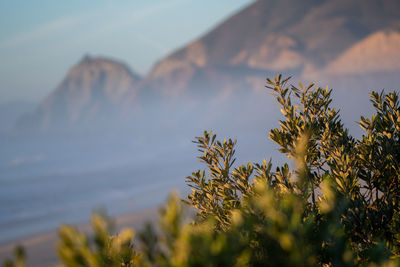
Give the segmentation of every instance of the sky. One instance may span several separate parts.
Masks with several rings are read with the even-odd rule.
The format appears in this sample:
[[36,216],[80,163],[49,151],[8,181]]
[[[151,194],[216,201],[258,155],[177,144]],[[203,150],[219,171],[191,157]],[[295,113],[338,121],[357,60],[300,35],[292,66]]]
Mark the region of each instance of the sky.
[[135,72],[144,76],[156,62],[176,49],[201,36],[231,15],[250,4],[253,0],[93,0],[73,0],[65,1],[43,0],[38,1],[26,0],[0,0],[0,104],[15,101],[39,102],[47,96],[61,81],[70,67],[77,63],[84,55],[103,56],[124,62]]

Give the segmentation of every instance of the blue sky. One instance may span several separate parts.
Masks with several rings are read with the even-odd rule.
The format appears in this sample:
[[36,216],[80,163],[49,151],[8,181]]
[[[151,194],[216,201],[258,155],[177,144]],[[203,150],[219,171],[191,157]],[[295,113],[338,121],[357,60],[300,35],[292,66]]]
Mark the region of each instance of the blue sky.
[[37,102],[44,98],[61,80],[71,66],[75,64],[86,54],[111,57],[123,61],[140,74],[144,75],[157,60],[205,33],[227,17],[249,4],[253,0],[95,0],[73,0],[65,1],[43,0],[38,1],[26,0],[0,0],[0,104],[17,100],[24,100]]

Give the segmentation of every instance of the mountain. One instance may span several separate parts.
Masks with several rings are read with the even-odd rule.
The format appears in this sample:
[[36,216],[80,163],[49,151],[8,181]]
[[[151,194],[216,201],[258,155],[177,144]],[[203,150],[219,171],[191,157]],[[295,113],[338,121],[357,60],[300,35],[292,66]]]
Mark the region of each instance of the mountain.
[[400,51],[398,38],[400,22],[400,2],[396,0],[337,0],[333,1],[325,0],[259,0],[228,19],[207,34],[173,53],[158,63],[151,72],[147,81],[149,87],[157,88],[168,95],[178,94],[191,89],[192,82],[206,77],[208,81],[215,82],[215,75],[230,76],[230,83],[249,88],[262,86],[266,75],[285,73],[307,79],[320,77],[324,73],[324,81],[333,77],[366,74],[387,72],[400,73],[398,62]]
[[[216,108],[220,104],[229,103],[233,97],[241,97],[264,90],[265,78],[274,76],[280,73],[286,76],[294,76],[297,81],[315,81],[322,85],[328,84],[338,92],[335,97],[340,105],[348,105],[355,107],[366,106],[366,90],[394,89],[400,82],[400,0],[302,0],[260,0],[254,2],[229,18],[208,33],[160,60],[143,79],[131,71],[123,64],[107,59],[86,57],[77,65],[72,68],[64,80],[39,106],[34,113],[20,120],[19,125],[31,124],[43,130],[57,126],[75,126],[88,125],[93,122],[102,122],[106,124],[125,113],[130,117],[134,114],[145,123],[148,116],[152,115],[152,122],[162,117],[167,120],[175,115],[182,116],[201,112],[202,105],[212,102]],[[140,105],[146,107],[146,111],[130,112]],[[358,119],[350,116],[350,122]],[[347,113],[360,114],[352,110]],[[186,99],[184,108],[181,100]],[[232,108],[225,113],[232,113]],[[189,107],[193,113],[187,112]],[[150,109],[162,110],[157,112]],[[173,109],[174,115],[170,114]]]
[[89,122],[105,120],[121,114],[135,105],[138,87],[141,77],[133,72],[125,65],[114,60],[99,57],[93,58],[89,56],[85,56],[79,63],[71,68],[67,75],[61,83],[37,108],[33,113],[25,116],[19,120],[18,124],[20,128],[32,124],[29,126],[41,129],[47,129],[56,127],[67,128],[73,126],[79,126]]

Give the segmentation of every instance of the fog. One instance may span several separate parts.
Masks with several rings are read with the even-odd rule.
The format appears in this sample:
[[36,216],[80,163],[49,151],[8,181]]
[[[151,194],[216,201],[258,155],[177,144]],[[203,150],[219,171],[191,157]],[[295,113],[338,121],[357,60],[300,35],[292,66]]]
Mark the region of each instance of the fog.
[[[165,97],[144,97],[139,107],[119,117],[102,115],[100,120],[87,121],[71,125],[39,130],[34,128],[16,129],[7,132],[1,140],[0,169],[2,174],[0,190],[0,211],[3,215],[0,220],[0,230],[1,242],[56,228],[61,223],[77,223],[86,221],[93,210],[105,207],[112,216],[138,211],[161,204],[172,190],[178,190],[183,198],[189,192],[184,178],[198,169],[205,169],[197,160],[199,153],[192,141],[197,136],[201,136],[205,130],[211,130],[217,134],[218,139],[230,138],[238,140],[236,165],[272,159],[275,167],[287,161],[277,150],[277,146],[268,138],[270,129],[279,126],[279,120],[283,118],[276,101],[268,89],[262,88],[258,91],[250,91],[246,88],[240,88],[229,94],[221,94],[209,88],[202,93],[186,94],[165,100]],[[357,124],[360,115],[369,116],[373,109],[368,100],[368,91],[363,88],[334,89],[332,106],[340,108],[344,124],[357,138],[362,132]],[[203,87],[200,82],[195,88]]]

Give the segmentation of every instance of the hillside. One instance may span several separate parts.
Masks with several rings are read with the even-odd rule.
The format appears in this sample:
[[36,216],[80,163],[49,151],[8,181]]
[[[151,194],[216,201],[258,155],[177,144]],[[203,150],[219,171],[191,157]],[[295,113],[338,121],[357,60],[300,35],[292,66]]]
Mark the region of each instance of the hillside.
[[[206,35],[178,50],[159,62],[149,75],[148,83],[160,88],[165,94],[175,94],[171,91],[191,90],[190,83],[209,72],[219,73],[215,69],[228,68],[231,74],[250,72],[256,75],[245,75],[244,79],[250,81],[260,78],[257,73],[264,73],[262,81],[267,74],[282,72],[301,78],[315,77],[321,69],[326,69],[325,74],[338,74],[334,69],[352,62],[347,68],[358,69],[357,74],[367,72],[371,74],[371,68],[367,69],[365,62],[356,63],[363,65],[361,69],[354,65],[353,57],[362,57],[364,61],[368,61],[367,65],[374,64],[376,56],[382,52],[379,43],[389,41],[385,48],[384,56],[379,62],[389,59],[394,62],[399,56],[400,50],[397,45],[396,30],[400,24],[400,2],[395,0],[387,0],[349,1],[339,0],[335,1],[319,0],[293,1],[264,0],[255,2],[240,12],[231,17]],[[384,62],[384,64],[375,64],[372,72],[398,72],[399,68],[395,64]],[[246,87],[260,86],[260,82],[255,83],[247,82]],[[387,35],[384,30],[393,32],[386,37],[381,37]],[[360,46],[362,51],[362,55],[358,51]],[[177,87],[176,80],[180,83]]]

